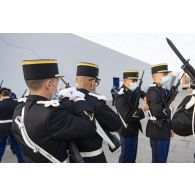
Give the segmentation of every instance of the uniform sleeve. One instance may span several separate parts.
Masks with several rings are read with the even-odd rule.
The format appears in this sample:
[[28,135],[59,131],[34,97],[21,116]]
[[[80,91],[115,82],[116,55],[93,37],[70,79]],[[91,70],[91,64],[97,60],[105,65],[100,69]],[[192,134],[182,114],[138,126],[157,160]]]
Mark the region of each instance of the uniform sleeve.
[[67,99],[69,98],[64,98],[60,103],[63,108],[70,113],[75,114],[77,115],[78,113],[83,116],[83,117],[87,119],[88,118],[90,118],[94,116],[93,111],[94,113],[94,108],[89,102],[85,101],[79,101],[75,103],[74,102],[74,101]]
[[163,108],[162,103],[162,101],[160,97],[159,96],[159,95],[156,90],[149,89],[146,96],[147,98],[148,103],[151,114],[158,119],[170,119],[171,115],[171,111],[169,107],[167,108]]
[[100,100],[102,101],[96,101],[95,104],[95,117],[98,122],[103,129],[108,131],[113,132],[119,130],[121,126],[121,122],[119,116],[105,103],[107,102]]
[[62,107],[51,113],[47,120],[48,128],[53,138],[62,139],[67,139],[67,140],[84,138],[89,135],[97,133],[96,132],[96,127],[95,125],[93,116],[89,114],[85,108],[85,105],[88,109],[88,105],[84,104],[87,102],[83,101],[79,101],[75,103],[75,115],[68,112],[64,109]]
[[131,110],[130,106],[127,101],[124,95],[120,95],[116,97],[115,103],[117,110],[122,117],[123,119],[126,123],[139,121],[145,117],[143,110],[139,108],[134,111]]
[[177,111],[176,112],[173,116],[172,121],[172,128],[174,132],[178,135],[183,136],[188,136],[192,135],[192,121],[193,107],[188,110],[185,110],[185,107],[186,105],[189,101],[191,97],[192,96],[188,96],[184,98],[178,107]]

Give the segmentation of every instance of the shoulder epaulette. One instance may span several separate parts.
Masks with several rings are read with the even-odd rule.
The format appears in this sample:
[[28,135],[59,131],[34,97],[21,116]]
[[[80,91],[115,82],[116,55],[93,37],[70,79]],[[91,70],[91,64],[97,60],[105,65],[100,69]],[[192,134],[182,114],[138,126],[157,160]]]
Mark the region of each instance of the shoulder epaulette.
[[120,95],[124,94],[124,88],[122,88],[118,91],[118,95]]
[[98,100],[102,100],[106,101],[106,97],[103,95],[98,94],[90,92],[90,93],[87,94],[91,96],[92,96],[98,99]]
[[60,105],[59,100],[53,100],[49,101],[37,101],[37,104],[41,104],[45,106],[43,107],[50,107],[50,106],[54,107],[58,107]]
[[27,97],[23,97],[25,98],[20,98],[17,100],[19,103],[24,102],[25,103],[27,99]]
[[149,85],[149,87],[156,87],[158,85],[154,84],[150,84],[152,85]]

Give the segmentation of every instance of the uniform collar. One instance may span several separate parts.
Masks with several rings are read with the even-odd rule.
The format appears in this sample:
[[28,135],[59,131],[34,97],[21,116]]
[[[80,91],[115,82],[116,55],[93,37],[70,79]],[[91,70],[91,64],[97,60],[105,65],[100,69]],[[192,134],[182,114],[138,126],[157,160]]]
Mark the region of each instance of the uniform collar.
[[85,94],[88,94],[90,92],[88,90],[81,88],[77,90]]
[[128,93],[132,93],[130,89],[128,88],[127,88],[123,83],[122,88],[124,88],[124,92]]
[[158,85],[158,84],[154,82],[153,84],[157,86],[155,87],[161,88],[159,89],[163,89],[161,85]]
[[167,92],[167,89],[162,87],[162,86],[157,84],[157,83],[154,82],[153,84],[157,86],[156,87],[161,91],[163,91]]
[[42,96],[34,95],[31,95],[27,96],[27,101],[42,101],[40,100],[44,101],[48,101],[48,99]]

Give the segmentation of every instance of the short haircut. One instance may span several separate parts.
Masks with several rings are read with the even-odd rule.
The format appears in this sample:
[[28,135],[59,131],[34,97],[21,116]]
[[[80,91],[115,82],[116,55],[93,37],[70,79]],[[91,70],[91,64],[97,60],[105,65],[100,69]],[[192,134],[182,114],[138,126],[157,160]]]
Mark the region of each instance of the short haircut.
[[29,88],[33,90],[37,90],[41,89],[45,81],[46,83],[46,81],[50,79],[42,79],[40,80],[25,80],[26,83],[28,87]]
[[[76,79],[79,83],[81,81],[86,84],[90,82],[90,79],[92,79],[92,77],[84,76],[77,76]],[[95,78],[94,77],[94,79],[95,79]]]

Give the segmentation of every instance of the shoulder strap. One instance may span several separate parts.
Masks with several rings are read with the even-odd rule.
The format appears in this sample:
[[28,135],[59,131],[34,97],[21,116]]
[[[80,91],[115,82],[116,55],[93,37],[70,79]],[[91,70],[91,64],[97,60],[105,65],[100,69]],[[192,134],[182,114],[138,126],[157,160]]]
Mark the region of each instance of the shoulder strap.
[[56,163],[60,163],[60,161],[46,151],[42,148],[33,142],[28,135],[24,124],[24,115],[25,107],[23,107],[22,110],[21,116],[17,116],[15,120],[15,121],[18,126],[20,130],[25,143],[26,143],[27,146],[32,149],[34,153],[39,153],[41,154],[51,162]]

